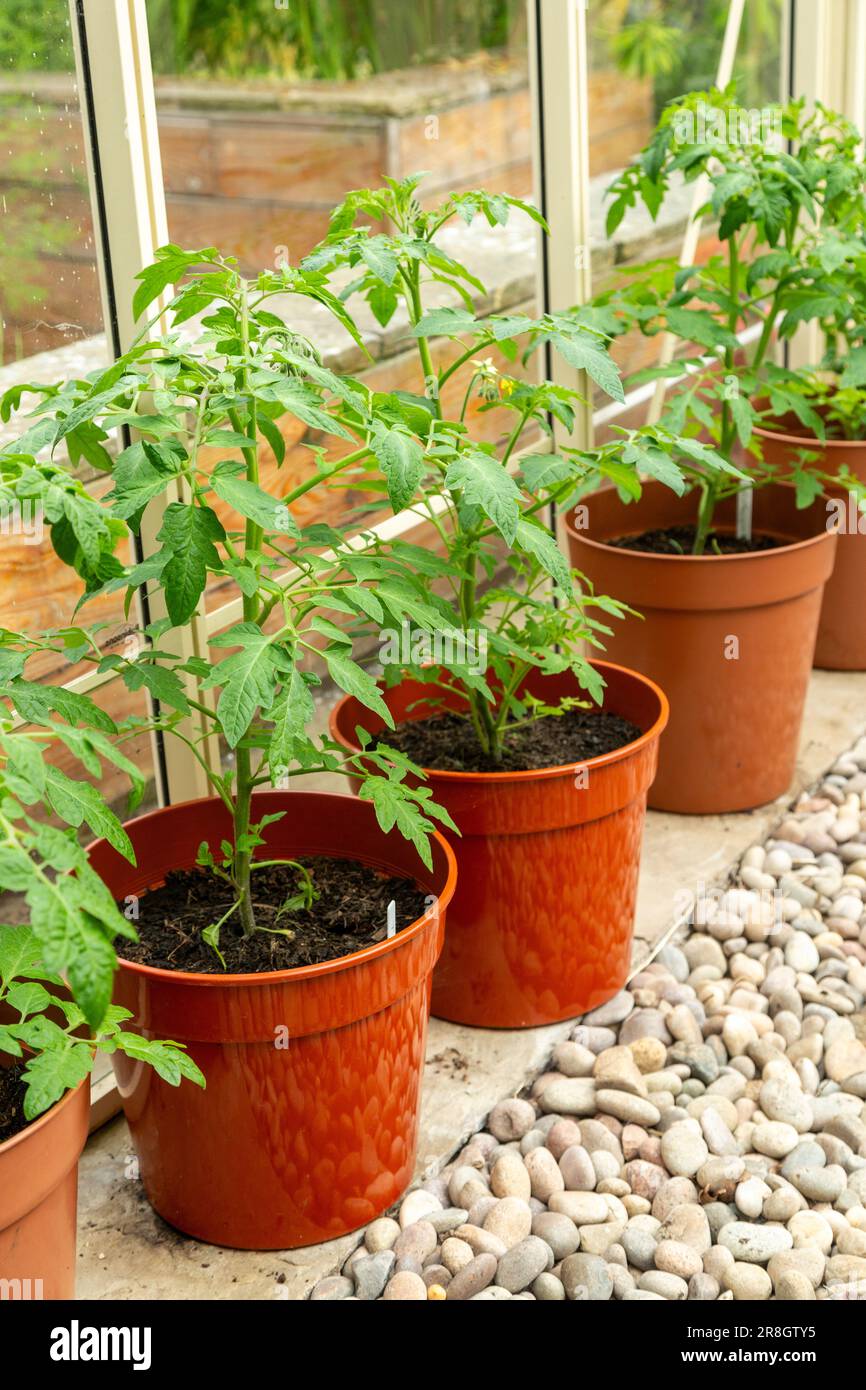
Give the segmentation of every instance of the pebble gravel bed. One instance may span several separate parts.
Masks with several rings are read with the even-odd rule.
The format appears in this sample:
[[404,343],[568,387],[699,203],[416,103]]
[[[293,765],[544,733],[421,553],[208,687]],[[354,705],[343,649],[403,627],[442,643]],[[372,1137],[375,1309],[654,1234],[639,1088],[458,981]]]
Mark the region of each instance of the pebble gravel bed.
[[339,1274],[320,1280],[310,1295],[314,1300],[797,1300],[866,1297],[866,737],[836,762],[817,789],[803,797],[766,844],[747,849],[729,886],[697,896],[690,926],[629,981],[629,988],[580,1021],[525,1096],[503,1100],[447,1168],[405,1196],[395,1216],[374,1220]]

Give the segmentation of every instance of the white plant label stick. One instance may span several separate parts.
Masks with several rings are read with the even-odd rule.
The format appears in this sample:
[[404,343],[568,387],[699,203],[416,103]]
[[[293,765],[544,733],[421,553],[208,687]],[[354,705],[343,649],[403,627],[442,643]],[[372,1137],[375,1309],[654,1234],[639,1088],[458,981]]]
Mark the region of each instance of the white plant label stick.
[[388,905],[387,910],[387,939],[393,938],[396,934],[396,905],[395,900],[391,900]]

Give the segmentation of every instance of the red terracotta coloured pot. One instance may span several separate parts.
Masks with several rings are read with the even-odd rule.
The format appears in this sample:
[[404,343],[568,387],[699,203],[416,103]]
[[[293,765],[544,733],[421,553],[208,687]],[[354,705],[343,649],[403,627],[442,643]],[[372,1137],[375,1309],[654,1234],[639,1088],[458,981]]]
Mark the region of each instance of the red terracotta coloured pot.
[[[646,483],[640,501],[623,506],[615,489],[604,487],[585,500],[589,522],[576,529],[573,512],[567,519],[571,561],[600,592],[613,594],[643,615],[611,624],[615,632],[605,641],[608,654],[644,672],[662,685],[670,700],[671,716],[649,802],[653,808],[683,813],[717,813],[744,810],[769,802],[786,791],[792,779],[824,585],[832,570],[837,537],[826,530],[824,506],[797,510],[793,488],[773,485],[755,491],[753,528],[786,542],[775,549],[741,555],[658,555],[610,546],[607,540],[656,528],[695,523],[696,495],[679,498],[660,483]],[[735,497],[719,508],[718,526],[734,529]]]
[[43,1115],[0,1146],[0,1298],[64,1300],[75,1298],[76,1230],[78,1162],[88,1135],[90,1100],[89,1078]]
[[[613,996],[624,984],[629,964],[646,794],[656,768],[658,743],[669,713],[664,693],[644,677],[605,662],[595,662],[607,682],[605,707],[637,724],[643,735],[631,745],[585,762],[529,772],[481,774],[425,770],[434,800],[447,808],[462,834],[452,841],[460,870],[442,955],[434,976],[432,1010],[436,1016],[476,1026],[517,1028],[542,1025],[583,1014]],[[333,708],[331,734],[346,747],[356,748],[355,725],[378,733],[383,722],[348,696]],[[408,679],[383,695],[397,722],[425,716],[428,687]],[[534,671],[523,686],[552,703],[581,692],[571,673],[546,677]]]
[[[819,668],[843,670],[866,670],[866,518],[859,514],[847,491],[833,488],[829,494],[846,519],[845,527],[839,531],[835,565],[825,587],[814,656],[814,665]],[[756,434],[762,439],[765,462],[784,469],[795,462],[800,451],[805,449],[820,456],[820,467],[834,475],[842,465],[866,483],[866,442],[828,439],[823,442],[802,433],[803,428],[793,415],[779,420],[774,427],[757,429]]]
[[[445,916],[457,876],[454,856],[440,836],[433,841],[433,871],[426,871],[412,846],[395,833],[383,835],[370,804],[332,793],[272,792],[254,796],[253,819],[281,810],[288,814],[265,829],[261,858],[322,854],[352,859],[413,879],[435,899],[426,914],[395,937],[328,963],[283,971],[246,975],[212,975],[167,971],[121,960],[114,1000],[134,1012],[135,1027],[145,1035],[184,1042],[208,1080],[205,1092],[186,1082],[175,1090],[151,1071],[118,1054],[115,1069],[147,1196],[161,1217],[187,1234],[215,1244],[248,1249],[290,1248],[331,1239],[369,1222],[398,1199],[412,1177],[432,970],[441,949]],[[144,894],[162,883],[169,870],[193,865],[199,842],[230,836],[230,818],[221,802],[205,798],[135,818],[127,827],[139,865],[132,867],[103,840],[90,847],[91,861],[117,898]]]

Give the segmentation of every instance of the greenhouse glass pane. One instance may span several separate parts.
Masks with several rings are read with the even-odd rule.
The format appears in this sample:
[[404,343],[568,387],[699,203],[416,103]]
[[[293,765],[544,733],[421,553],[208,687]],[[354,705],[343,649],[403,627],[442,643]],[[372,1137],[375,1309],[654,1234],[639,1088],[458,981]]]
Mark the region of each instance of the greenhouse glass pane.
[[[672,189],[654,222],[642,207],[629,214],[611,239],[605,233],[605,191],[615,176],[645,146],[665,105],[683,93],[710,89],[715,84],[729,9],[728,0],[589,0],[587,11],[589,58],[589,103],[588,118],[593,226],[592,266],[594,291],[607,287],[625,266],[657,257],[679,257],[692,203],[691,186]],[[749,0],[744,9],[734,67],[738,104],[756,113],[779,101],[783,86],[782,53],[787,0]],[[615,355],[626,376],[656,361],[661,341],[634,332],[616,343]],[[714,230],[709,219],[703,228],[697,259],[709,255],[715,243]],[[647,413],[644,405],[628,423],[639,423]]]
[[[243,7],[216,0],[160,0],[147,5],[170,238],[187,247],[215,245],[238,258],[246,274],[299,261],[327,234],[331,210],[349,190],[427,171],[417,195],[423,207],[435,207],[453,190],[480,188],[531,198],[534,187],[525,0],[286,0],[249,0]],[[270,305],[323,350],[328,365],[353,373],[377,388],[424,390],[413,343],[399,314],[383,328],[358,298],[350,301],[373,361],[372,365],[324,311],[296,299]],[[516,212],[506,228],[492,228],[480,217],[468,229],[459,219],[443,233],[443,245],[474,272],[491,292],[481,306],[519,312],[535,309],[537,230],[529,218]],[[263,450],[263,483],[280,496],[308,475],[312,463],[308,445],[324,441],[285,415],[286,460],[279,469]],[[320,489],[298,503],[298,521],[341,521],[366,495],[335,488],[323,503]],[[507,424],[505,411],[478,416],[478,430],[495,439]],[[450,379],[445,409],[459,410],[467,378],[462,371]],[[234,595],[233,585],[218,584],[208,597],[211,610]],[[527,370],[493,353],[497,366],[516,374]],[[456,355],[456,346],[441,343],[433,355]],[[448,298],[437,285],[437,304]]]
[[[76,83],[74,53],[67,0],[3,0],[0,32],[0,395],[25,383],[54,384],[103,371],[109,356],[101,309],[94,227],[87,179],[83,124]],[[24,507],[0,509],[0,626],[35,634],[73,622],[83,583],[57,556],[41,514]],[[76,620],[100,627],[99,643],[122,648],[128,626],[121,593],[89,603]],[[72,667],[61,655],[45,653],[28,661],[26,675],[52,683],[65,682],[91,669],[82,663]],[[146,712],[142,698],[114,682],[98,698],[115,718]],[[40,397],[24,392],[18,412],[0,426],[0,446],[21,436]],[[105,493],[110,485],[104,474],[81,460],[77,473],[95,493]],[[149,777],[152,771],[149,738],[137,739],[131,754]],[[120,782],[109,776],[104,787],[109,800],[121,793]]]

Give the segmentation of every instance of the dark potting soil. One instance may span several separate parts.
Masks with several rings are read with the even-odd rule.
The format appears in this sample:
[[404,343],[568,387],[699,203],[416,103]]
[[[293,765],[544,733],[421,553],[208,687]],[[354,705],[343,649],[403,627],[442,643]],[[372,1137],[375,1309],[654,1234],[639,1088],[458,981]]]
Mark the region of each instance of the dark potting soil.
[[231,917],[220,929],[219,949],[225,961],[225,971],[214,951],[201,939],[201,932],[219,920],[233,903],[232,890],[208,870],[197,868],[170,872],[164,885],[142,896],[137,923],[139,943],[123,942],[123,957],[157,968],[207,974],[244,974],[289,969],[336,959],[386,939],[388,903],[395,901],[397,933],[414,923],[426,910],[426,894],[411,880],[387,875],[356,861],[320,856],[298,858],[310,873],[318,896],[309,910],[294,909],[278,916],[281,905],[299,892],[298,874],[289,866],[270,866],[253,872],[253,905],[258,926],[292,930],[293,938],[261,930],[246,938]]
[[[643,552],[667,555],[691,555],[697,529],[691,525],[678,525],[660,529],[653,529],[638,534],[612,539],[605,543],[615,547]],[[755,553],[777,548],[781,543],[774,537],[758,533],[749,540],[738,538],[732,533],[711,531],[707,538],[704,554],[708,556]]]
[[577,709],[555,716],[549,716],[512,732],[506,739],[502,759],[498,762],[485,755],[479,746],[472,724],[467,717],[449,712],[399,724],[395,730],[384,730],[378,736],[380,741],[398,749],[422,767],[443,771],[476,772],[517,772],[542,769],[582,762],[625,746],[641,736],[641,730],[619,715],[602,711]]
[[21,1078],[25,1067],[24,1061],[0,1068],[0,1143],[7,1141],[25,1128],[28,1123],[24,1115],[25,1086]]

